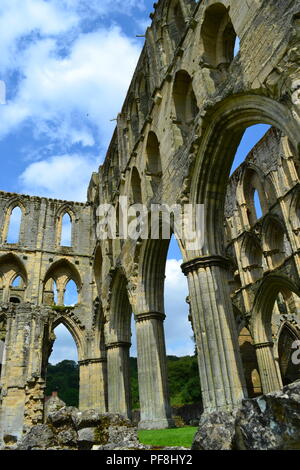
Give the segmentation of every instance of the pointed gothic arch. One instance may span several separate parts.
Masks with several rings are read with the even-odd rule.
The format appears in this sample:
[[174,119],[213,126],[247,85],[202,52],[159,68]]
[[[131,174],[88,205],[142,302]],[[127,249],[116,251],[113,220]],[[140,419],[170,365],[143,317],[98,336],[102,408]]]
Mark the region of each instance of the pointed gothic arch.
[[168,30],[169,37],[172,45],[173,51],[178,46],[184,33],[186,29],[186,23],[184,13],[182,7],[181,0],[174,0],[169,2],[167,18]]
[[244,95],[227,98],[208,113],[205,119],[205,131],[198,150],[195,164],[191,178],[191,197],[190,202],[197,204],[205,203],[206,238],[202,253],[215,253],[222,252],[224,240],[224,206],[227,184],[234,156],[246,128],[255,124],[262,123],[271,125],[283,131],[297,145],[299,138],[298,125],[293,118],[289,109],[285,106],[268,97]]
[[[78,294],[78,302],[79,304],[81,299],[80,297],[82,286],[82,281],[79,273],[75,265],[65,258],[58,260],[52,264],[45,275],[43,282],[43,303],[48,303],[51,296],[51,289],[53,289],[53,285],[52,282],[55,281],[57,289],[58,301],[58,305],[64,305],[64,300],[65,290],[67,285],[69,281],[73,281],[76,285]],[[53,297],[54,300],[54,294]]]
[[254,343],[256,348],[258,361],[264,394],[281,389],[283,385],[280,370],[275,361],[273,336],[272,327],[272,318],[275,302],[279,293],[284,289],[294,293],[299,297],[300,291],[299,283],[294,282],[293,280],[284,275],[268,274],[263,280],[256,294],[251,314],[252,318],[252,327]]
[[196,97],[194,92],[193,85],[193,79],[186,70],[178,70],[175,76],[173,87],[173,98],[175,110],[175,123],[180,130],[182,138],[183,143],[189,135],[190,129],[199,110]]
[[141,178],[138,169],[135,167],[132,168],[131,177],[131,193],[132,203],[135,204],[142,204],[142,193]]
[[280,218],[269,215],[265,218],[262,228],[263,242],[263,249],[269,265],[269,269],[274,269],[283,263],[288,254],[287,251],[288,247],[288,243],[285,229],[284,224]]
[[235,55],[235,48],[237,36],[227,9],[221,2],[217,2],[206,8],[204,20],[201,30],[201,35],[203,51],[202,61],[212,67],[216,68],[222,65],[228,66],[232,61]]
[[[9,202],[4,210],[4,223],[2,233],[2,243],[8,243],[17,244],[22,242],[23,229],[24,223],[24,218],[26,214],[26,210],[25,206],[21,200],[17,197],[9,201]],[[15,221],[14,218],[14,214],[17,210]]]
[[[0,289],[2,292],[2,300],[8,302],[19,303],[25,300],[25,296],[26,290],[28,283],[28,279],[26,267],[20,258],[12,253],[8,253],[0,257],[0,266],[1,280]],[[20,278],[20,286],[12,286],[16,278]]]
[[250,233],[246,233],[243,239],[241,247],[241,264],[244,271],[245,280],[246,284],[250,283],[254,283],[263,276],[263,252],[259,241],[257,237]]
[[56,245],[61,247],[66,246],[72,248],[74,243],[74,226],[76,219],[76,215],[72,208],[68,205],[64,205],[56,212]]

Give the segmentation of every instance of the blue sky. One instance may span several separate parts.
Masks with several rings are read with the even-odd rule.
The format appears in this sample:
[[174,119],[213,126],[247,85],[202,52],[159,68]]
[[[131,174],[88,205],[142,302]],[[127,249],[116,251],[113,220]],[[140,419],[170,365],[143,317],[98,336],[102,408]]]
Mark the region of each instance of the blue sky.
[[[153,7],[153,0],[40,0],[1,0],[0,7],[0,79],[6,84],[6,105],[0,105],[0,149],[1,161],[0,190],[66,199],[84,201],[90,176],[102,162],[115,126],[114,120],[120,110],[144,41],[136,36],[145,33]],[[192,354],[194,347],[190,338],[192,334],[187,318],[187,307],[185,300],[187,293],[186,281],[180,270],[180,253],[175,241],[170,246],[166,275],[166,341],[169,354]],[[66,356],[76,358],[74,344],[60,327],[51,362],[56,362]],[[266,132],[266,126],[258,126],[247,131],[240,147],[234,167],[238,165],[255,143]]]

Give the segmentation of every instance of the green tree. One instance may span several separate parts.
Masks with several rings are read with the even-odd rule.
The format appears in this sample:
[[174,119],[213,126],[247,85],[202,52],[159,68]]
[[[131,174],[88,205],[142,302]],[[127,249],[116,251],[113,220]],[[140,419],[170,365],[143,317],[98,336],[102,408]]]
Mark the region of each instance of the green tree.
[[61,399],[69,406],[74,406],[78,407],[79,401],[79,366],[75,361],[65,360],[55,365],[48,364],[47,372],[46,387],[46,396],[50,396],[54,390],[58,390],[58,394]]

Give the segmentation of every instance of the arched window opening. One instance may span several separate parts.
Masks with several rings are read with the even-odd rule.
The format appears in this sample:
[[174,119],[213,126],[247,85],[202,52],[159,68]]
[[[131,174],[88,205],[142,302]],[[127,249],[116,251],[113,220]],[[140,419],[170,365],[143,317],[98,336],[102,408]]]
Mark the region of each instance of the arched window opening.
[[53,281],[53,300],[55,304],[58,304],[58,292],[57,285],[55,281]]
[[278,292],[273,308],[271,322],[272,341],[274,342],[274,355],[279,365],[283,385],[287,385],[290,383],[300,379],[300,365],[293,361],[293,353],[297,350],[297,346],[293,343],[300,340],[299,316],[300,312],[300,297],[294,292],[284,287]]
[[234,47],[234,56],[235,58],[238,54],[240,50],[240,40],[238,36],[236,36]]
[[148,137],[146,149],[146,174],[151,177],[151,183],[153,194],[156,194],[159,185],[161,181],[162,172],[161,159],[159,144],[156,134],[153,132],[149,132]]
[[16,256],[12,254],[8,254],[1,257],[0,264],[0,292],[2,295],[2,300],[6,302],[10,302],[10,297],[16,297],[22,301],[23,301],[25,293],[27,280],[27,275],[25,267],[20,259]]
[[[276,191],[266,166],[266,161],[271,162],[273,157],[271,147],[277,144],[277,129],[272,128],[268,125],[256,125],[248,128],[245,132],[238,148],[233,162],[232,169],[235,175],[231,178],[232,182],[238,180],[236,195],[238,202],[242,224],[247,228],[255,225],[258,219],[266,215],[272,206],[276,203],[277,199]],[[230,194],[228,191],[228,196],[230,199]]]
[[43,303],[46,305],[57,305],[58,303],[58,296],[57,287],[56,283],[54,279],[50,278],[47,282],[44,288],[43,297]]
[[131,188],[132,200],[133,204],[142,204],[142,198],[141,179],[139,173],[136,167],[134,167],[132,171],[131,180]]
[[300,230],[300,196],[299,192],[295,192],[291,202],[289,216],[289,221],[293,231],[297,237],[298,234],[299,236]]
[[72,220],[70,214],[66,212],[62,218],[62,223],[61,242],[61,246],[71,247],[72,245]]
[[176,115],[175,123],[179,128],[181,132],[183,141],[188,137],[190,131],[190,127],[193,123],[196,116],[199,110],[193,88],[192,79],[186,71],[183,70],[176,73],[173,90],[173,96]]
[[49,269],[45,276],[44,283],[43,302],[48,305],[71,306],[77,304],[80,300],[78,297],[82,285],[80,276],[76,266],[69,262],[65,259],[61,259],[53,264]]
[[52,352],[49,358],[48,363],[46,381],[46,394],[45,411],[46,415],[51,408],[61,404],[60,400],[68,406],[73,406],[78,407],[79,403],[79,370],[77,346],[72,336],[66,327],[62,324],[61,324],[54,329],[54,334],[55,339],[52,348]]
[[174,83],[173,94],[176,113],[176,119],[182,124],[191,124],[194,120],[199,110],[193,88],[192,79],[186,71],[183,70],[176,73],[176,75]]
[[300,379],[300,364],[296,364],[293,360],[292,356],[296,349],[293,346],[295,341],[300,341],[300,335],[295,332],[291,325],[285,323],[281,330],[278,342],[278,349],[279,363],[283,384],[284,386],[296,381]]
[[171,6],[168,17],[168,23],[169,27],[168,28],[169,34],[173,48],[174,50],[178,46],[186,28],[186,24],[185,20],[180,3],[177,1]]
[[76,284],[73,280],[70,280],[67,284],[65,289],[64,298],[64,305],[67,306],[73,306],[77,304],[78,302],[78,292]]
[[259,369],[257,361],[256,353],[252,337],[248,329],[247,328],[243,328],[239,336],[239,342],[241,355],[245,376],[248,395],[251,398],[255,397],[262,394],[262,388],[259,373],[258,371]]
[[22,276],[17,276],[13,281],[11,285],[13,287],[18,288],[22,288],[23,286],[23,281],[21,277]]
[[203,61],[209,65],[215,67],[222,65],[229,65],[233,60],[235,53],[235,48],[237,47],[236,38],[236,34],[227,10],[222,4],[218,3],[218,4],[213,5],[206,10],[204,22],[201,31],[201,35],[203,43],[204,52]]
[[162,172],[161,160],[159,144],[156,134],[153,132],[149,132],[146,149],[147,159],[147,173],[153,176],[155,176],[160,177]]
[[94,272],[95,280],[97,288],[97,294],[99,295],[101,294],[102,276],[102,270],[103,260],[102,251],[100,245],[98,245],[95,253],[94,266]]
[[300,314],[300,299],[297,295],[292,292],[288,290],[285,289],[280,292],[279,292],[278,296],[274,305],[273,314],[282,315],[296,315]]
[[245,282],[246,284],[253,283],[262,278],[263,274],[263,252],[258,240],[255,237],[246,235],[246,236],[243,242],[241,253],[241,261],[244,272]]
[[243,179],[243,191],[244,199],[246,203],[248,219],[250,226],[254,226],[257,221],[260,218],[268,211],[268,205],[264,186],[258,174],[254,169],[248,168],[245,173]]
[[20,239],[20,233],[22,217],[22,211],[20,207],[16,206],[12,211],[10,217],[8,233],[7,238],[7,243],[11,244],[15,244],[19,243]]
[[261,204],[258,190],[255,189],[254,194],[254,198],[253,196],[254,202],[255,213],[256,219],[257,219],[261,218],[263,215],[262,205]]
[[25,284],[23,279],[20,275],[16,275],[12,280],[9,290],[9,301],[12,303],[20,303],[24,300]]
[[286,256],[286,244],[287,246],[286,234],[280,222],[272,218],[267,221],[263,228],[264,234],[264,251],[268,261],[269,268],[274,269],[283,263]]

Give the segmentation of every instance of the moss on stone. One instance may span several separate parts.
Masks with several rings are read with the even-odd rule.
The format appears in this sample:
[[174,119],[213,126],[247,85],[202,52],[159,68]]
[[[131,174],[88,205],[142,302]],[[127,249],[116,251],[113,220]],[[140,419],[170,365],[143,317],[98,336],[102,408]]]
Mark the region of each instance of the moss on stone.
[[95,428],[94,435],[95,441],[97,444],[106,445],[109,439],[109,435],[108,428],[110,424],[110,422],[109,418],[103,417],[102,416],[100,424]]

